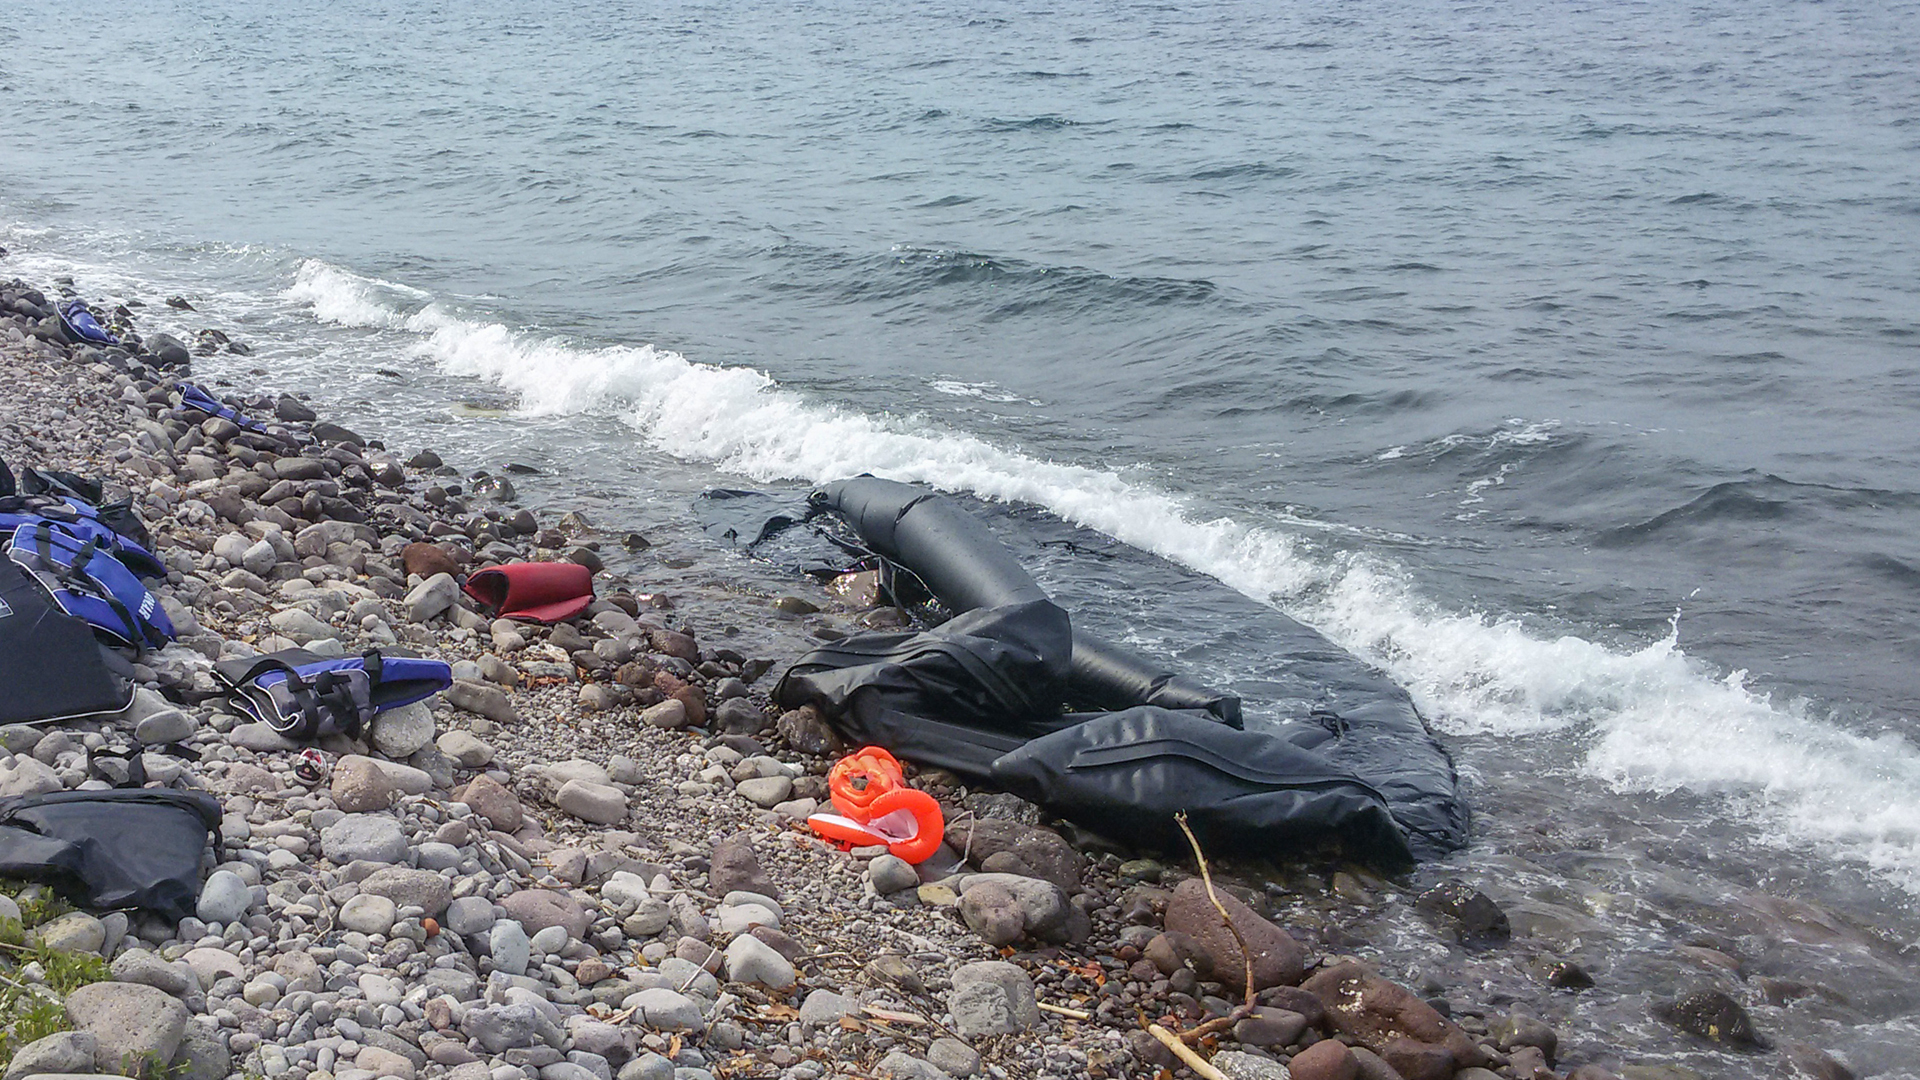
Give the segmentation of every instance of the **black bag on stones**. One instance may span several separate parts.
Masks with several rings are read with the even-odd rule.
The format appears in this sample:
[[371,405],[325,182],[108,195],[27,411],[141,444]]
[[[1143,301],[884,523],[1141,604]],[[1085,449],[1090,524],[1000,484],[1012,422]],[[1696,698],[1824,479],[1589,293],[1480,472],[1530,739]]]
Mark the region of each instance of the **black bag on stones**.
[[50,722],[94,714],[120,712],[132,702],[132,686],[109,671],[89,624],[64,612],[33,576],[11,561],[0,557],[0,724]]
[[0,876],[46,882],[77,905],[95,909],[142,908],[176,922],[194,912],[201,888],[201,865],[210,840],[217,851],[222,807],[206,792],[140,788],[91,791],[68,791],[0,799]]

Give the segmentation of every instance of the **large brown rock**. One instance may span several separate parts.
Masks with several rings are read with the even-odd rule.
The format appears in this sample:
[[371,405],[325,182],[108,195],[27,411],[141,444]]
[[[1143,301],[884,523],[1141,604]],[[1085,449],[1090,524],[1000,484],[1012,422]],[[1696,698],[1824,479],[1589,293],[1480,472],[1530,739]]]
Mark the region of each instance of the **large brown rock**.
[[[1177,886],[1165,914],[1165,929],[1170,933],[1184,933],[1198,945],[1210,970],[1200,972],[1232,988],[1244,987],[1246,961],[1238,943],[1215,907],[1202,880],[1190,878]],[[1298,983],[1305,969],[1305,949],[1282,928],[1266,920],[1224,890],[1216,889],[1220,900],[1252,954],[1255,990]]]
[[1289,1067],[1294,1080],[1356,1080],[1360,1067],[1345,1045],[1336,1040],[1328,1039],[1316,1043],[1293,1057]]
[[486,817],[494,829],[510,833],[518,830],[523,820],[523,809],[517,795],[489,776],[481,775],[469,782],[456,797],[458,801],[467,804],[474,812]]
[[592,917],[581,904],[565,893],[543,889],[526,889],[508,895],[499,901],[509,917],[520,923],[524,931],[530,936],[552,926],[563,926],[572,938],[584,938],[592,922]]
[[1361,964],[1351,962],[1323,970],[1302,985],[1321,1000],[1329,1026],[1382,1057],[1408,1080],[1450,1076],[1454,1069],[1482,1065],[1485,1058],[1470,1037],[1409,990],[1386,979]]
[[331,784],[331,794],[337,808],[343,812],[352,814],[386,809],[393,801],[396,790],[388,776],[373,759],[360,755],[348,755],[341,758],[334,767]]
[[682,659],[694,664],[699,663],[699,652],[696,640],[689,635],[666,629],[651,629],[649,633],[650,644],[654,650],[660,653]]
[[778,899],[778,891],[762,869],[754,849],[745,837],[731,836],[716,842],[711,852],[708,875],[710,891],[715,895],[724,897],[729,891],[747,891]]
[[402,559],[405,572],[409,575],[417,575],[424,579],[431,578],[437,574],[444,573],[457,578],[461,571],[460,562],[448,548],[442,545],[420,542],[407,544],[402,550]]
[[[986,871],[1012,873],[1046,880],[1071,896],[1082,891],[1081,876],[1086,860],[1057,834],[1045,828],[1004,819],[981,818],[958,822],[946,831],[947,842],[957,851],[963,851],[974,864]],[[989,859],[996,865],[987,866]]]

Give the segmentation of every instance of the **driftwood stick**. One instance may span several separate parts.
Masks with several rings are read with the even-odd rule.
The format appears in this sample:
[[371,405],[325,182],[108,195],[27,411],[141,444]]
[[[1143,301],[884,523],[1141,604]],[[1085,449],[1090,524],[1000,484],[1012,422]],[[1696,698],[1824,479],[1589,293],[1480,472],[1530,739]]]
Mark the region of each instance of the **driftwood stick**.
[[1037,1002],[1038,1008],[1043,1011],[1080,1021],[1087,1021],[1093,1019],[1090,1012],[1052,1004],[1044,1002]]
[[1255,975],[1252,954],[1247,942],[1218,897],[1203,850],[1188,822],[1187,816],[1183,810],[1175,815],[1175,820],[1186,837],[1193,851],[1210,900],[1241,951],[1244,964],[1245,986],[1243,1002],[1226,1016],[1216,1018],[1181,1032],[1178,1037],[1189,1044],[1205,1036],[1230,1028],[1240,1020],[1250,1016],[1256,1006]]
[[1203,1080],[1227,1080],[1224,1073],[1214,1067],[1199,1055],[1178,1037],[1157,1024],[1148,1024],[1146,1031],[1164,1045]]

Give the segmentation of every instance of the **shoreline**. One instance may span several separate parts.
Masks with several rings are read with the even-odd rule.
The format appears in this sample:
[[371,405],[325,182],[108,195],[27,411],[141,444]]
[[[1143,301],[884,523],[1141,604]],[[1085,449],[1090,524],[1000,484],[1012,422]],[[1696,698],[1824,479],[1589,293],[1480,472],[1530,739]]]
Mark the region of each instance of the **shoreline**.
[[[727,650],[720,625],[777,617],[764,599],[705,597],[687,613],[649,601],[646,581],[599,573],[592,617],[570,632],[494,622],[455,603],[438,607],[401,564],[407,542],[459,535],[495,555],[600,562],[588,544],[619,545],[553,513],[471,501],[435,455],[397,454],[315,417],[294,399],[253,403],[242,411],[328,443],[284,456],[213,424],[178,418],[170,378],[149,388],[100,357],[38,339],[11,343],[26,316],[0,321],[0,359],[19,386],[0,432],[0,459],[98,476],[130,489],[171,573],[160,593],[183,639],[132,669],[147,688],[123,716],[48,727],[0,762],[0,785],[85,780],[84,749],[176,733],[201,761],[146,754],[155,778],[188,777],[224,799],[230,824],[219,862],[247,898],[222,931],[98,919],[101,952],[170,986],[188,1018],[167,1058],[193,1047],[187,1080],[256,1074],[317,1079],[696,1080],[710,1076],[1149,1076],[1169,1062],[1140,1019],[1189,1023],[1230,1010],[1239,996],[1220,942],[1161,933],[1194,899],[1159,862],[1078,851],[1011,798],[936,787],[982,876],[907,884],[888,863],[834,851],[805,833],[806,802],[823,799],[830,744],[818,718],[771,709],[764,694],[787,657],[746,656]],[[1237,890],[1273,954],[1298,953],[1262,995],[1263,1009],[1214,1045],[1243,1076],[1261,1077],[1324,1042],[1293,1074],[1392,1080],[1381,1052],[1413,1080],[1474,1073],[1530,1080],[1678,1077],[1687,1069],[1621,1066],[1618,1055],[1588,1052],[1550,1069],[1558,1036],[1516,1006],[1448,1005],[1449,1022],[1412,992],[1378,979],[1380,1008],[1345,1014],[1301,984],[1344,970],[1340,913],[1353,898],[1402,888],[1348,872],[1323,896]],[[456,688],[402,725],[376,723],[368,746],[328,741],[332,781],[310,792],[291,774],[295,747],[224,710],[205,667],[216,658],[332,639],[349,655],[373,644],[399,644],[455,664]],[[345,819],[392,821],[405,849],[386,862],[330,858]],[[1321,911],[1307,944],[1295,941],[1278,900]],[[859,609],[824,616],[858,630]]]

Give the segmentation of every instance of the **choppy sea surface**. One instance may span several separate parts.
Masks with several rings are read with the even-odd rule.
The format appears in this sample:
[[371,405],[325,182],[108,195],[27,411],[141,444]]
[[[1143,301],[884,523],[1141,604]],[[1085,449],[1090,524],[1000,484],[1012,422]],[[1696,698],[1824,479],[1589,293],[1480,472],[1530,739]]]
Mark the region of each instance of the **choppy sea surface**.
[[[533,464],[525,495],[659,533],[696,574],[766,577],[691,531],[686,501],[708,485],[792,487],[864,471],[1038,508],[1189,568],[1311,624],[1403,680],[1456,754],[1479,814],[1475,848],[1420,876],[1464,875],[1509,905],[1522,936],[1497,956],[1462,952],[1392,902],[1349,931],[1462,1004],[1543,996],[1527,965],[1565,957],[1594,971],[1597,988],[1548,996],[1568,1059],[1614,1047],[1716,1076],[1789,1075],[1783,1054],[1725,1054],[1652,1021],[1648,1003],[1698,983],[1731,989],[1778,1044],[1812,1043],[1867,1075],[1920,1075],[1920,223],[1920,3],[1432,3],[588,3],[26,3],[0,16],[0,275],[68,276],[98,300],[184,294],[197,313],[146,308],[143,328],[227,330],[256,350],[198,364],[212,382],[310,392],[337,415],[471,469]],[[1218,613],[1118,585],[1064,581],[1104,630],[1257,698],[1264,662]],[[1809,992],[1770,1004],[1763,978],[1804,982]],[[1737,958],[1740,976],[1717,972],[1700,946]]]

